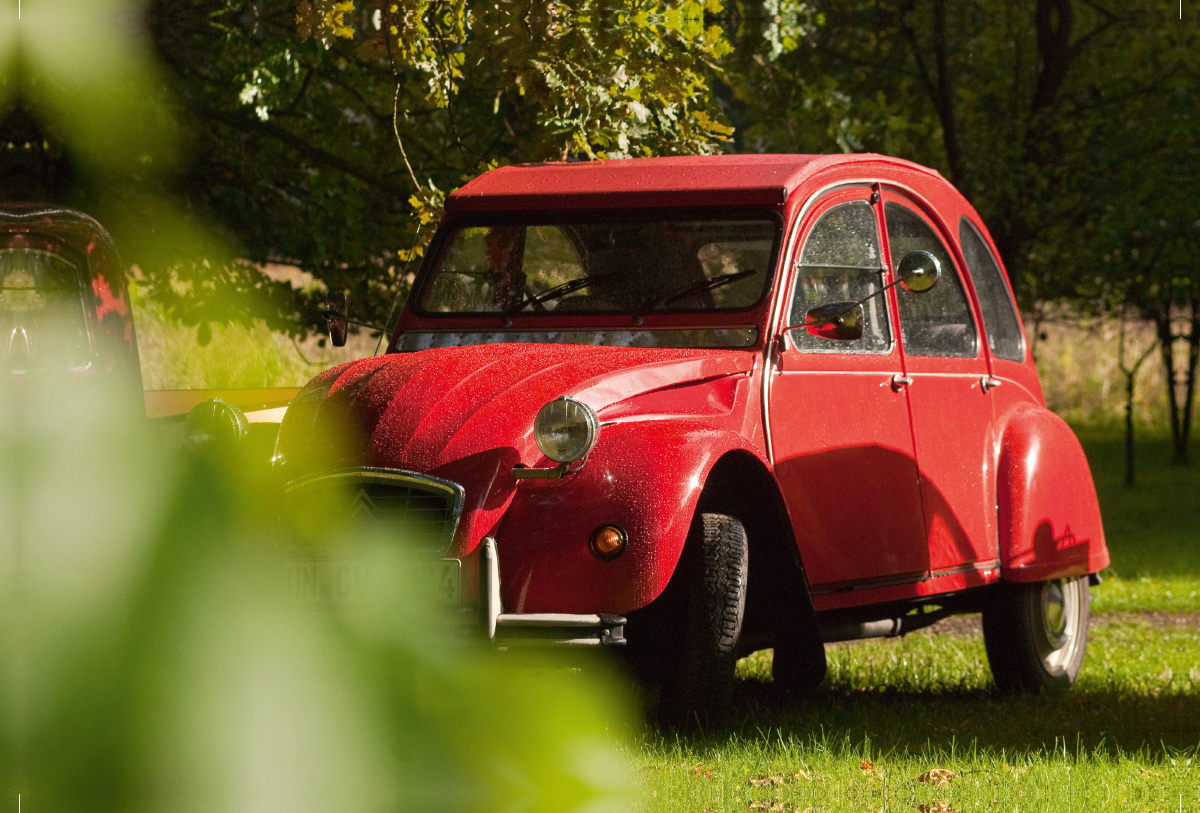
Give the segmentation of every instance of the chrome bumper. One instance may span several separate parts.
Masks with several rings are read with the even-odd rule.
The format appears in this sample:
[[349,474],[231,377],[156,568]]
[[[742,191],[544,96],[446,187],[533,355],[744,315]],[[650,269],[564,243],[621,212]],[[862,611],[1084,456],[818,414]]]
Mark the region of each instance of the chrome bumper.
[[494,538],[484,537],[480,550],[480,624],[486,637],[498,647],[539,645],[546,646],[620,646],[625,644],[623,629],[626,619],[620,616],[604,614],[561,614],[555,613],[521,614],[503,612],[497,550]]

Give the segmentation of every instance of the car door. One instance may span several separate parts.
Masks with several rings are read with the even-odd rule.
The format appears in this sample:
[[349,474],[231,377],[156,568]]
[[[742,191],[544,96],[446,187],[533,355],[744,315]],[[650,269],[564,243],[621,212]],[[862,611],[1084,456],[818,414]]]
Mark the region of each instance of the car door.
[[992,410],[987,393],[988,366],[968,289],[964,284],[962,273],[934,223],[914,201],[897,194],[884,194],[884,212],[890,259],[894,270],[908,252],[919,250],[931,253],[939,260],[942,272],[938,285],[924,293],[908,292],[901,286],[895,287],[907,389],[920,481],[931,577],[972,570],[993,563],[996,557],[994,496],[989,472]]
[[[788,331],[776,358],[770,382],[768,418],[774,464],[813,593],[915,580],[927,571],[927,551],[906,392],[892,383],[903,376],[902,360],[894,339],[895,310],[886,294],[865,302],[864,336],[856,341],[834,341],[812,336],[804,328]],[[809,308],[834,301],[858,300],[880,291],[889,277],[881,250],[879,208],[871,202],[871,188],[862,187],[829,192],[807,215],[791,258],[793,273],[780,328],[802,322]]]

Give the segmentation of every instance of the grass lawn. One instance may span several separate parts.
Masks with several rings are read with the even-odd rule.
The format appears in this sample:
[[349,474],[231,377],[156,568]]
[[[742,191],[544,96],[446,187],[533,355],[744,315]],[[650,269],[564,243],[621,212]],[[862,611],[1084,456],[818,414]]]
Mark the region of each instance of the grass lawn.
[[[630,751],[638,786],[638,809],[649,811],[936,811],[1200,810],[1200,613],[1200,520],[1200,469],[1170,466],[1168,442],[1151,440],[1139,445],[1139,485],[1124,488],[1121,437],[1112,433],[1080,431],[1099,490],[1113,566],[1094,596],[1089,648],[1078,684],[1065,696],[1010,698],[995,695],[977,622],[952,621],[901,639],[858,642],[829,646],[830,676],[818,694],[804,699],[781,699],[770,690],[770,651],[742,660],[732,719],[727,729],[694,736],[650,730]],[[925,773],[938,767],[956,775],[940,782]]]
[[[1093,612],[1102,613],[1117,610],[1170,611],[1200,611],[1200,459],[1186,467],[1170,465],[1170,440],[1158,438],[1138,442],[1136,459],[1137,483],[1133,488],[1123,486],[1124,464],[1123,438],[1117,432],[1077,429],[1090,461],[1099,494],[1112,565],[1104,574],[1106,582],[1093,591]],[[1193,455],[1200,458],[1200,445],[1194,443]]]

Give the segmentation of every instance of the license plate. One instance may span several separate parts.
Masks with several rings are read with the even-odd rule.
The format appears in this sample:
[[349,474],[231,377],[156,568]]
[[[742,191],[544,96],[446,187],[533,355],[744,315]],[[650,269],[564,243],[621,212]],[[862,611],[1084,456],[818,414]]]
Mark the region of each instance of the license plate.
[[[356,560],[334,559],[330,560],[286,561],[284,572],[286,590],[289,597],[303,602],[320,603],[350,600],[361,594],[370,575],[367,564]],[[428,599],[439,604],[457,604],[461,601],[460,561],[455,558],[409,563],[422,571],[419,583],[428,586]]]

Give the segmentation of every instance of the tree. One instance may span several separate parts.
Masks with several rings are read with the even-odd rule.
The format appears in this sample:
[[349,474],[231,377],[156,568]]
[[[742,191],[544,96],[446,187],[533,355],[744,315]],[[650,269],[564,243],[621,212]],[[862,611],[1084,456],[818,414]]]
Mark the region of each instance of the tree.
[[[710,77],[731,46],[724,27],[742,19],[715,0],[649,0],[471,3],[455,0],[262,2],[246,0],[158,0],[150,7],[150,24],[194,157],[178,184],[189,210],[213,223],[246,261],[296,264],[321,283],[294,293],[282,283],[263,282],[252,266],[227,263],[162,262],[144,265],[152,289],[177,314],[189,320],[251,318],[254,311],[233,312],[226,292],[247,293],[252,283],[283,315],[278,324],[297,334],[320,324],[321,287],[346,290],[360,319],[381,325],[412,280],[413,265],[436,226],[444,194],[490,166],[509,162],[721,151],[730,133],[708,88]],[[794,14],[796,31],[806,22]]]
[[1196,242],[1194,123],[1197,119],[1196,28],[1149,2],[1112,4],[1099,0],[1044,0],[1018,5],[983,0],[954,4],[908,0],[829,0],[811,48],[796,50],[773,64],[754,59],[731,81],[730,108],[740,148],[776,151],[868,150],[903,156],[940,169],[971,199],[990,227],[1024,311],[1037,321],[1044,307],[1064,303],[1095,312],[1130,309],[1154,324],[1169,383],[1168,403],[1177,461],[1186,462],[1200,349],[1196,264],[1189,249]]
[[1074,292],[1078,301],[1090,301],[1118,311],[1132,310],[1154,326],[1166,378],[1168,412],[1176,464],[1188,463],[1200,352],[1200,281],[1194,247],[1200,238],[1200,207],[1192,191],[1200,181],[1200,167],[1195,158],[1194,126],[1200,111],[1196,101],[1197,74],[1194,58],[1197,36],[1185,27],[1158,32],[1154,48],[1147,48],[1139,57],[1156,78],[1156,93],[1139,93],[1131,86],[1123,117],[1094,132],[1089,144],[1094,166],[1083,194],[1103,202],[1075,232],[1067,266],[1078,269]]
[[1168,21],[1147,2],[1108,7],[1098,0],[1043,0],[1017,5],[986,0],[954,4],[908,0],[831,0],[820,5],[824,23],[816,28],[811,47],[796,50],[772,64],[761,61],[731,81],[731,114],[740,147],[768,151],[874,151],[906,157],[941,170],[975,205],[988,224],[1024,307],[1073,294],[1072,270],[1065,270],[1057,256],[1097,202],[1083,193],[1095,165],[1091,147],[1096,131],[1123,119],[1137,94],[1155,92],[1161,77],[1139,61],[1161,42]]

